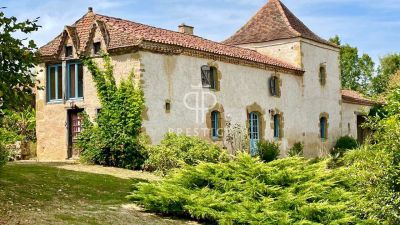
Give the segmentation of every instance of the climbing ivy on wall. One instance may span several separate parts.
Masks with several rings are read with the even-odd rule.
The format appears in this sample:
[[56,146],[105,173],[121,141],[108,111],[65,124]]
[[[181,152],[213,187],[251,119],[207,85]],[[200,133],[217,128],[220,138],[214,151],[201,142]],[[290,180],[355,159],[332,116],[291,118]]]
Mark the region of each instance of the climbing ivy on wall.
[[142,126],[142,112],[144,108],[144,96],[139,82],[135,82],[134,77],[134,73],[129,74],[128,78],[123,80],[118,85],[115,80],[113,68],[110,57],[105,54],[103,56],[104,68],[100,69],[98,65],[93,59],[87,58],[83,58],[83,62],[87,67],[93,78],[97,90],[97,94],[101,104],[101,109],[98,114],[97,118],[94,123],[89,119],[88,115],[84,113],[83,131],[79,134],[77,145],[82,150],[81,155],[82,160],[103,165],[112,166],[135,169],[140,168],[145,159],[142,147],[139,140]]

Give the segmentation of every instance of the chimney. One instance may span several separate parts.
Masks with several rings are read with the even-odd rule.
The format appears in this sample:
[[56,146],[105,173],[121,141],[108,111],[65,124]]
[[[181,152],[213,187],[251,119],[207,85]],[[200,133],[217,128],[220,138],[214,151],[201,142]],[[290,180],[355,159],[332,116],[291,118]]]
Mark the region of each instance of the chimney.
[[180,33],[183,33],[193,35],[194,27],[186,25],[186,24],[183,23],[177,27],[180,29],[178,29]]
[[88,13],[92,13],[93,12],[93,8],[92,7],[88,7]]

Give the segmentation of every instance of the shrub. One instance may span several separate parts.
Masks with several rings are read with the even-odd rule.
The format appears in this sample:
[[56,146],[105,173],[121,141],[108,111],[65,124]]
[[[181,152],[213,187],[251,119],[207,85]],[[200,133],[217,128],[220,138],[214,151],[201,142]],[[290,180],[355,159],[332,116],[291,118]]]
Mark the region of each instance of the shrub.
[[83,130],[78,137],[77,145],[81,150],[81,157],[83,161],[103,165],[120,167],[134,169],[140,168],[145,160],[143,149],[139,139],[142,123],[142,119],[141,115],[144,108],[144,100],[143,93],[138,82],[134,82],[134,77],[133,73],[129,75],[128,79],[122,81],[117,86],[113,73],[113,68],[111,64],[111,58],[107,55],[103,55],[104,66],[104,70],[100,70],[95,62],[90,59],[84,59],[85,64],[91,73],[96,86],[98,96],[102,107],[95,122],[91,122],[88,116],[84,114]]
[[280,153],[280,147],[278,143],[267,141],[259,141],[257,145],[257,153],[261,160],[262,160],[265,162],[270,162],[277,159]]
[[[188,166],[173,172],[160,182],[139,184],[129,198],[149,210],[160,213],[181,216],[187,216],[208,222],[222,224],[383,224],[390,221],[377,210],[380,201],[374,197],[379,191],[367,192],[378,186],[384,173],[378,166],[387,164],[387,158],[383,152],[365,150],[357,152],[344,159],[346,166],[331,170],[327,168],[328,160],[314,160],[310,161],[297,157],[286,158],[267,163],[263,163],[257,159],[244,154],[239,156],[231,162],[218,164],[202,163],[194,167]],[[370,164],[379,171],[367,171]],[[363,173],[356,176],[358,169],[362,169]],[[368,157],[360,159],[368,151]],[[372,159],[378,156],[383,156],[377,160]]]
[[249,142],[250,144],[248,129],[240,124],[236,123],[232,123],[229,119],[226,123],[226,128],[224,129],[225,135],[225,140],[227,144],[229,144],[230,149],[229,147],[230,153],[232,155],[236,155],[239,153],[247,152],[250,148]]
[[0,143],[0,168],[4,166],[5,165],[9,158],[9,154],[7,150],[4,145]]
[[304,148],[304,144],[301,142],[297,142],[292,146],[293,147],[289,149],[288,154],[289,157],[302,156],[303,154]]
[[179,135],[169,132],[159,146],[149,146],[146,148],[148,157],[144,164],[144,169],[151,171],[157,171],[164,174],[171,169],[181,167],[185,165],[196,165],[201,162],[207,162],[216,163],[222,161],[227,161],[228,159],[226,152],[217,145],[208,142],[197,137],[191,137],[183,135]]
[[342,156],[344,152],[348,150],[355,149],[358,147],[358,143],[357,142],[353,137],[349,136],[345,136],[341,137],[337,140],[333,150],[331,152],[332,155],[335,156]]

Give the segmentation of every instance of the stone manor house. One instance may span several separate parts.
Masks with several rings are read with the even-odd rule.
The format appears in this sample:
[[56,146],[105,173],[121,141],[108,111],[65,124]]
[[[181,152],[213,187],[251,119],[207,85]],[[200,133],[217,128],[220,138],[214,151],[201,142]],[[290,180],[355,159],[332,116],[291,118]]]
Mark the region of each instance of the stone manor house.
[[37,90],[36,104],[37,110],[37,153],[39,160],[62,160],[75,157],[77,153],[73,143],[81,130],[81,122],[78,113],[85,111],[94,120],[101,109],[91,75],[78,58],[82,55],[91,56],[101,64],[100,52],[106,52],[111,56],[116,80],[126,79],[132,71],[142,84],[147,108],[143,113],[143,129],[154,144],[158,144],[166,132],[182,132],[225,145],[223,130],[228,120],[231,124],[239,124],[249,131],[251,153],[256,151],[255,144],[260,140],[275,140],[280,144],[283,157],[293,144],[300,141],[305,144],[305,156],[312,157],[326,154],[340,136],[349,135],[362,140],[364,133],[360,125],[363,121],[362,113],[374,103],[354,91],[340,90],[339,47],[321,38],[310,30],[279,0],[270,0],[266,5],[233,35],[221,43],[195,36],[193,27],[182,24],[177,32],[154,27],[118,18],[97,14],[90,7],[86,14],[72,25],[67,25],[58,36],[41,48],[42,62],[37,68],[39,80],[46,88]]

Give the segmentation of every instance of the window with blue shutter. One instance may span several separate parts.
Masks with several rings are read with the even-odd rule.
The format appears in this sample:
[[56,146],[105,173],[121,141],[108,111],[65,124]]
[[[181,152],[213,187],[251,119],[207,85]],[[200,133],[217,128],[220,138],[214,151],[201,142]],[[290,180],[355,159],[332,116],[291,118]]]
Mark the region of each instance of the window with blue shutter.
[[67,63],[67,78],[68,82],[67,95],[68,99],[79,99],[83,98],[83,66],[81,63],[77,62]]
[[325,140],[327,137],[327,118],[325,117],[321,117],[320,120],[320,136],[322,140]]
[[47,101],[50,102],[55,101],[59,101],[63,99],[62,92],[63,83],[62,74],[62,67],[61,63],[56,65],[49,65],[47,69],[47,78],[46,82],[47,96]]
[[218,139],[220,136],[219,132],[220,126],[220,113],[217,111],[213,111],[211,114],[211,135],[213,139]]
[[275,114],[274,117],[274,137],[276,138],[280,138],[280,116],[279,114]]

